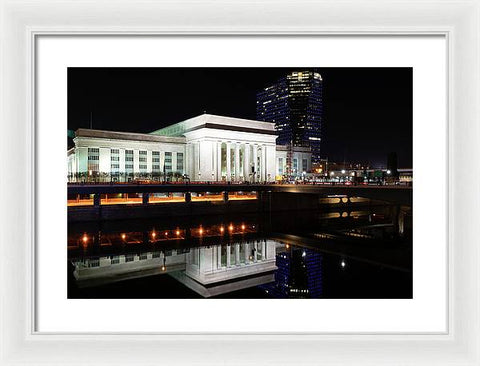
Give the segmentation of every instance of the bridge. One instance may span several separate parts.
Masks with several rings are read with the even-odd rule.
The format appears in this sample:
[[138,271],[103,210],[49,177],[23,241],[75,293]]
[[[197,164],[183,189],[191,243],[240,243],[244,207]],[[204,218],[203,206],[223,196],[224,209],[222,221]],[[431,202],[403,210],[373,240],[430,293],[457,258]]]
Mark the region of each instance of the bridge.
[[256,192],[260,194],[265,192],[272,193],[313,194],[327,197],[338,195],[349,197],[359,197],[389,202],[406,205],[412,205],[412,187],[401,185],[387,185],[379,186],[375,185],[309,184],[241,184],[209,183],[197,183],[181,184],[174,183],[170,184],[68,184],[68,196],[81,195],[95,195],[94,204],[100,204],[100,195],[105,194],[144,194],[144,204],[148,204],[148,198],[150,193],[184,193],[185,201],[190,203],[191,197],[191,193],[204,193],[206,192],[223,194],[224,200],[227,201],[230,193],[239,192]]

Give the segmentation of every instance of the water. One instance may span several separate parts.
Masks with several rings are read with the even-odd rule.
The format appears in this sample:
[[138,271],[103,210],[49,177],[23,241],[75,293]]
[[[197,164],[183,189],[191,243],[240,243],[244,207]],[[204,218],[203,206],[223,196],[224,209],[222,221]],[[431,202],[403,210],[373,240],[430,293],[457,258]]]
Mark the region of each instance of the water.
[[218,216],[179,218],[164,218],[148,220],[77,223],[69,225],[68,250],[68,298],[412,298],[412,269],[411,211],[408,207],[388,206],[376,206],[360,210],[346,212],[336,211],[273,214],[267,217],[252,215],[222,217]]

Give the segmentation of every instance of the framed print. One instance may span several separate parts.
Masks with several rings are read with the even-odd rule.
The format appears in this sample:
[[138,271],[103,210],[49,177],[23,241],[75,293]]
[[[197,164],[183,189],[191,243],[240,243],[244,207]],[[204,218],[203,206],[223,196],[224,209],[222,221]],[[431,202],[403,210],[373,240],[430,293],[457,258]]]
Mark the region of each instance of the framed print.
[[95,9],[88,2],[8,2],[3,3],[2,105],[4,169],[2,184],[2,327],[1,364],[74,363],[179,364],[333,364],[382,364],[396,360],[400,364],[479,364],[478,281],[479,254],[475,247],[478,230],[478,157],[479,37],[479,2],[295,2],[221,3],[155,2],[97,2]]

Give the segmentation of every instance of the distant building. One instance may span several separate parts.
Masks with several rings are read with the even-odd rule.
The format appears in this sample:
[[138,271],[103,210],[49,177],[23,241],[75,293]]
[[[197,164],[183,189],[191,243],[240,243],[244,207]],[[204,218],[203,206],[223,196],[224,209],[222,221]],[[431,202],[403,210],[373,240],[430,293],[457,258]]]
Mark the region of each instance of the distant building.
[[[139,179],[168,180],[180,179],[186,175],[192,181],[270,182],[281,178],[285,170],[286,152],[284,147],[276,145],[277,134],[272,124],[266,122],[204,114],[146,134],[85,129],[78,129],[73,140],[74,147],[67,151],[69,181],[113,181],[126,182]],[[299,172],[311,169],[311,154],[308,149],[296,148],[292,156],[298,167]]]
[[[273,122],[278,133],[277,144],[295,147],[310,147],[312,155],[312,162],[314,166],[318,165],[321,159],[320,152],[323,105],[322,98],[322,78],[319,73],[311,71],[293,71],[273,84],[265,88],[257,94],[257,120]],[[288,162],[289,169],[293,170],[293,160]]]

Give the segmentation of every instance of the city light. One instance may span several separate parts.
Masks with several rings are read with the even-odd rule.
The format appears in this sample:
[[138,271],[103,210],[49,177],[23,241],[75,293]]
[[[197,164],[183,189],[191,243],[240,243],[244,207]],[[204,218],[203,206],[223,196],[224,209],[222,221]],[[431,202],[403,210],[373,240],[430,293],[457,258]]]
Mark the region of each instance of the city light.
[[288,245],[287,243],[285,246],[286,249],[289,249],[290,247],[289,243]]
[[82,239],[85,244],[88,240],[88,237],[85,235],[87,234],[85,234]]
[[121,236],[122,240],[125,240],[126,238],[126,234],[122,233]]
[[168,232],[165,232],[165,236],[168,236]]
[[245,230],[245,226],[243,223],[241,226],[242,231],[243,230]]
[[233,231],[234,228],[233,225],[230,225],[229,227],[229,231]]
[[346,264],[347,263],[343,260],[342,259],[341,263],[340,263],[342,268],[345,268]]
[[179,236],[180,235],[180,231],[178,230],[176,230],[176,235]]
[[156,236],[156,234],[154,230],[151,234],[152,238],[155,238]]
[[199,234],[202,235],[204,231],[202,227],[200,227],[199,230]]
[[223,233],[224,232],[224,228],[222,225],[220,228],[220,232]]

